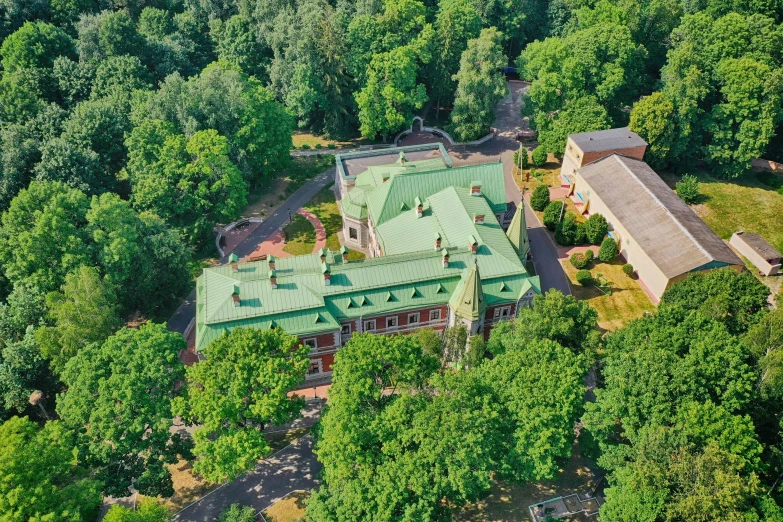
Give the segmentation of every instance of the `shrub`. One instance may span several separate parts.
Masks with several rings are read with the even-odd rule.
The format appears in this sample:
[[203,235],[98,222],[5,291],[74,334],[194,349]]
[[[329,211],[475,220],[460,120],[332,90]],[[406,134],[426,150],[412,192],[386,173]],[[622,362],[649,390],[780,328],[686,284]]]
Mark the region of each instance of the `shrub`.
[[576,268],[579,269],[583,269],[588,265],[588,260],[584,254],[580,253],[575,253],[570,256],[569,262]]
[[555,231],[558,222],[561,214],[564,203],[560,201],[551,201],[546,207],[544,211],[543,220],[545,227],[551,231]]
[[701,196],[700,189],[700,185],[696,176],[688,174],[685,174],[680,181],[676,183],[675,187],[678,195],[686,204],[693,204],[698,202]]
[[586,223],[577,223],[577,227],[574,240],[574,245],[579,245],[587,243],[587,232]]
[[608,232],[608,224],[605,218],[600,214],[592,214],[585,224],[585,228],[586,240],[590,243],[596,245],[600,244]]
[[634,273],[634,269],[632,264],[627,263],[622,266],[622,270],[627,276],[631,277]]
[[336,149],[336,144],[334,143],[330,143],[326,146],[330,149]]
[[618,249],[617,244],[613,238],[608,237],[603,240],[601,244],[598,255],[599,259],[603,262],[609,262],[613,260],[618,254]]
[[585,251],[584,255],[588,262],[592,261],[594,258],[594,253],[592,249]]
[[319,143],[315,145],[315,149],[319,149],[319,150],[323,148],[322,144]]
[[523,147],[520,149],[524,152],[521,158],[521,166],[520,163],[520,150],[515,151],[513,160],[515,166],[519,167],[523,170],[529,168],[529,161],[527,148]]
[[256,522],[255,509],[251,507],[238,504],[233,504],[219,513],[218,518],[220,522]]
[[540,145],[534,149],[532,153],[532,161],[535,166],[540,167],[547,163],[548,156],[547,151]]
[[557,243],[563,246],[573,245],[577,236],[578,225],[575,214],[567,211],[562,220],[557,227],[555,233],[555,239]]
[[593,278],[591,274],[588,270],[578,270],[575,277],[578,283],[583,286],[588,286],[593,284]]
[[534,190],[530,198],[530,204],[533,209],[540,212],[545,210],[550,203],[550,196],[548,187],[545,185],[538,185]]
[[301,149],[305,150],[309,150],[311,148],[310,145],[305,143],[301,145]]

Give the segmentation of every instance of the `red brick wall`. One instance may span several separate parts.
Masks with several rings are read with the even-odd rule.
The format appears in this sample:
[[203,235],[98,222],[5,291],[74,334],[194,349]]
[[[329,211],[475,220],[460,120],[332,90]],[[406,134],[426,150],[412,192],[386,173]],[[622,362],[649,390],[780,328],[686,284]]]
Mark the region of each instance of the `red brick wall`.
[[313,336],[314,335],[308,335],[300,336],[300,343],[303,344],[305,339],[315,338],[317,343],[317,349],[321,349],[329,347],[336,346],[336,337],[339,332],[335,331],[334,332],[326,333]]
[[382,329],[386,328],[386,319],[392,317],[397,317],[398,322],[396,326],[401,327],[408,325],[408,316],[412,313],[419,313],[419,323],[429,322],[429,312],[433,310],[441,310],[441,315],[440,320],[446,320],[447,318],[448,309],[446,305],[438,306],[407,311],[371,317],[362,317],[365,323],[369,320],[375,320],[376,324],[376,330]]
[[485,325],[483,331],[483,336],[485,341],[489,340],[490,333],[494,326],[493,324],[487,324],[494,320],[494,310],[498,308],[509,306],[510,308],[509,316],[506,317],[506,319],[510,319],[515,317],[517,304],[515,301],[511,303],[503,304],[488,308],[485,314]]
[[617,149],[604,151],[588,152],[585,153],[581,161],[581,165],[585,165],[592,162],[615,153],[642,160],[646,149],[645,145],[637,147],[622,149]]
[[315,357],[313,357],[312,360],[321,359],[322,363],[322,368],[324,372],[332,371],[332,366],[334,362],[334,354],[325,354]]

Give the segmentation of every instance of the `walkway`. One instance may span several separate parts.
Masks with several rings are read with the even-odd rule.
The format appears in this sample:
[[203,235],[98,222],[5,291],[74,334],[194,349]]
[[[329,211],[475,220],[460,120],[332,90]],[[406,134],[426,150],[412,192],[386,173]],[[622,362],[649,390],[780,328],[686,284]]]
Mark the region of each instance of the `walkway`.
[[223,485],[174,515],[173,520],[177,522],[211,522],[217,520],[220,512],[234,502],[253,507],[258,511],[262,511],[294,490],[309,490],[318,486],[320,481],[318,477],[321,467],[312,450],[313,442],[311,436],[307,435],[295,441],[290,445],[260,462],[254,470],[243,475],[234,481]]
[[[284,251],[286,244],[284,240],[284,234],[279,227],[271,236],[260,244],[252,253],[253,255],[264,254],[271,254],[279,258],[288,257],[292,254]],[[316,215],[308,210],[301,208],[297,210],[297,214],[301,215],[307,219],[314,227],[316,234],[316,240],[313,253],[318,252],[321,248],[325,248],[327,236],[326,231],[323,225]]]

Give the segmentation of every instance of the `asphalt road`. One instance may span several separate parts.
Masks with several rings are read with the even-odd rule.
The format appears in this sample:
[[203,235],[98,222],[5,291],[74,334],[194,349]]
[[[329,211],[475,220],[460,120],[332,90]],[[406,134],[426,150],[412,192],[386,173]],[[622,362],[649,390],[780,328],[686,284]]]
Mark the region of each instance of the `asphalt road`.
[[225,484],[174,515],[173,520],[177,522],[212,522],[218,520],[219,513],[225,508],[234,503],[250,506],[260,512],[293,491],[300,490],[309,490],[319,486],[318,474],[322,468],[312,451],[312,438],[308,435],[296,440],[290,445],[260,462],[254,470],[229,483]]
[[232,252],[237,254],[240,258],[250,254],[265,240],[289,220],[289,211],[292,215],[317,193],[334,180],[335,168],[333,167],[307,182],[278,207],[276,211],[270,215],[250,234],[234,248],[233,252],[225,251],[226,256],[221,261],[225,263],[228,256]]

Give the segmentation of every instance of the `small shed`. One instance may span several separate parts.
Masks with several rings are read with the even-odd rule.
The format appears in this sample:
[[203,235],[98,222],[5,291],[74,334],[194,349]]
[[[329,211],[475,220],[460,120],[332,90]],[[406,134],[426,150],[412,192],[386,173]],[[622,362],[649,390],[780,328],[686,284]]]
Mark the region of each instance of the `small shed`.
[[783,258],[783,254],[758,234],[752,234],[739,231],[731,236],[730,243],[737,251],[749,260],[752,264],[758,268],[761,274],[768,276],[777,274],[781,267],[781,261]]

